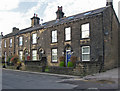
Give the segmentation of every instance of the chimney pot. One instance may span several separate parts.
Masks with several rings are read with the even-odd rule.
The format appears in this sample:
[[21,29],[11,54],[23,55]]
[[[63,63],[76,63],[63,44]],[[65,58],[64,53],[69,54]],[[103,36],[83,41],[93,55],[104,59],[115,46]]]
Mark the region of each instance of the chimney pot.
[[108,5],[113,6],[113,0],[106,0],[106,6],[110,6]]

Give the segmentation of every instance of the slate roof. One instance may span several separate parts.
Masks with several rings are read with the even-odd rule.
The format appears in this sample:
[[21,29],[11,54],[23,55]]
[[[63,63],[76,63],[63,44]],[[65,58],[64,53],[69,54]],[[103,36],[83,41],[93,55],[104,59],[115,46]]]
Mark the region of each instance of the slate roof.
[[54,20],[47,22],[46,22],[41,25],[40,24],[36,26],[32,27],[29,27],[25,29],[23,29],[16,33],[10,33],[4,36],[3,38],[11,37],[12,36],[21,34],[34,31],[35,30],[37,30],[47,28],[53,26],[59,25],[65,23],[80,20],[78,19],[82,19],[92,16],[97,15],[103,12],[108,6],[101,8],[89,11],[82,13],[67,17],[59,19],[60,20]]

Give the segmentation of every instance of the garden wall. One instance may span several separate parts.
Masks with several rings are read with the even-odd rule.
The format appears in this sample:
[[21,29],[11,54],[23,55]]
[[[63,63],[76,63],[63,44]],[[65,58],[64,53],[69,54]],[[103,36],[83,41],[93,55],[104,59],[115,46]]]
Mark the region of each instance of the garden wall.
[[71,67],[61,67],[55,66],[51,66],[49,67],[48,68],[50,73],[62,74],[71,75],[73,74],[73,69],[75,68]]

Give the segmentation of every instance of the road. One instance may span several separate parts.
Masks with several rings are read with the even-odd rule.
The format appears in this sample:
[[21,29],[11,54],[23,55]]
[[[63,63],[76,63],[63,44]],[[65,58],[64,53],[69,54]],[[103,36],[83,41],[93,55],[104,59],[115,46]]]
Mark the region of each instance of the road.
[[[4,70],[3,68],[2,81],[2,88],[5,89],[73,89],[79,91],[83,91],[82,89],[87,89],[87,90],[88,91],[88,89],[94,89],[94,90],[95,91],[102,91],[98,89],[113,89],[108,91],[115,91],[117,90],[114,90],[118,88],[118,84],[114,83],[116,82],[110,81],[94,81],[84,80],[78,77],[68,77],[51,75],[35,73],[27,72],[16,71],[8,70]],[[90,91],[94,91],[92,90],[90,90]],[[85,90],[83,90],[85,91],[87,91]],[[78,90],[79,89],[81,90]]]
[[2,85],[3,89],[71,89],[75,87],[77,86],[75,85],[63,83],[65,84],[62,83],[59,83],[63,77],[61,77],[46,75],[36,74],[23,72],[19,72],[7,70],[3,70],[3,75],[2,73],[3,77],[2,75],[3,79],[2,81],[3,87]]

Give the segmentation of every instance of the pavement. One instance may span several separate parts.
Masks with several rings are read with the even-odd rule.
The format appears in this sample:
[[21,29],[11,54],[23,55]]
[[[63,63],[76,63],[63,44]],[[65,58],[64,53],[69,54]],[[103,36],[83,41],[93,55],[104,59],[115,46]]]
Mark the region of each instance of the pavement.
[[105,72],[95,74],[91,75],[89,75],[82,78],[85,80],[104,80],[115,81],[113,82],[118,83],[119,79],[120,78],[118,73],[120,72],[120,68],[114,68],[116,69],[109,70]]

